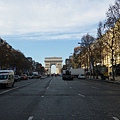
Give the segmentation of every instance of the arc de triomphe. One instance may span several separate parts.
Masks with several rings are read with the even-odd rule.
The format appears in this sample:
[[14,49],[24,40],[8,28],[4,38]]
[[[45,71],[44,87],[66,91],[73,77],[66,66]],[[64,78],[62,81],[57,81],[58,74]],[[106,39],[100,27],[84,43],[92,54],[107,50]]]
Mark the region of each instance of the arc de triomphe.
[[45,65],[45,69],[48,70],[48,73],[51,74],[51,66],[54,65],[56,66],[56,73],[60,74],[61,73],[62,65],[62,57],[45,57],[45,61],[44,59]]

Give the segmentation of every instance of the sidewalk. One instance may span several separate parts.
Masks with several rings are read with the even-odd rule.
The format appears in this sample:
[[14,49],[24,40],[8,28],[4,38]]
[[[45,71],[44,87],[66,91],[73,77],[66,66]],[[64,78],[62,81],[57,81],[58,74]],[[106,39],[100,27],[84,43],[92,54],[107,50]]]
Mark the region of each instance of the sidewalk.
[[[120,76],[116,76],[118,77],[115,77],[115,81],[112,80],[112,77],[109,77],[109,79],[103,80],[100,79],[102,78],[96,79],[93,80],[106,82],[112,83],[119,84],[120,84]],[[91,79],[92,81],[93,79],[93,78],[92,76]],[[90,79],[89,77],[88,79]]]
[[116,76],[118,77],[115,77],[115,81],[112,80],[112,77],[109,77],[109,81],[115,83],[119,83],[120,85],[120,76]]

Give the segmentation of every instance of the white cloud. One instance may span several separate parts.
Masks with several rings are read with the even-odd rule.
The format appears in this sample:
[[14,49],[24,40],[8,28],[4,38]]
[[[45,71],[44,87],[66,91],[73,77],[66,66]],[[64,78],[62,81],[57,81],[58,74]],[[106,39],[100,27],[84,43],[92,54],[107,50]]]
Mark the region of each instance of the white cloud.
[[[80,31],[80,32],[84,33],[83,28],[87,28],[84,30],[86,30],[94,24],[97,24],[100,20],[104,20],[105,18],[105,13],[107,10],[110,4],[113,4],[114,0],[43,0],[13,0],[1,0],[0,3],[0,34],[3,35],[10,35],[23,34],[23,38],[26,32],[28,36],[30,32],[31,33],[50,32],[51,35],[47,36],[46,40],[47,39],[51,38],[52,39],[62,38],[69,39],[75,35],[73,34],[69,35],[65,33],[64,35],[59,35],[51,34],[51,32],[55,31],[59,32],[64,31],[62,32],[68,31],[75,30],[76,32]],[[92,33],[95,28],[91,28],[90,33],[91,31]],[[39,37],[34,35],[35,36],[31,36],[30,35],[31,39],[34,37]]]

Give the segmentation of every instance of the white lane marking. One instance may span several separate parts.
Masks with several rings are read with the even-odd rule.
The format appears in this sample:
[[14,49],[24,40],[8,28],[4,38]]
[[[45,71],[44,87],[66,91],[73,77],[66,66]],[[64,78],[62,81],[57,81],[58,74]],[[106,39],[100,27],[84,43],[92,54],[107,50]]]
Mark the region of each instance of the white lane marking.
[[27,119],[30,120],[34,119],[33,118],[33,116],[31,116]]
[[0,95],[8,92],[14,90],[12,89],[8,90],[7,90],[0,93]]
[[80,83],[84,85],[86,84],[84,83]]
[[99,88],[92,86],[92,88],[96,89],[100,89]]
[[49,89],[49,87],[46,88]]
[[67,82],[64,83],[67,85]]
[[85,96],[81,94],[77,94],[80,95],[78,96],[85,97]]
[[67,86],[67,82],[64,81],[64,82]]
[[43,97],[45,96],[40,96]]
[[115,120],[120,120],[116,117],[111,117]]
[[32,83],[30,83],[20,86],[12,88],[13,89],[6,90],[0,93],[0,95],[1,95],[10,91],[23,87],[28,85]]
[[51,79],[50,86],[52,82],[52,81]]

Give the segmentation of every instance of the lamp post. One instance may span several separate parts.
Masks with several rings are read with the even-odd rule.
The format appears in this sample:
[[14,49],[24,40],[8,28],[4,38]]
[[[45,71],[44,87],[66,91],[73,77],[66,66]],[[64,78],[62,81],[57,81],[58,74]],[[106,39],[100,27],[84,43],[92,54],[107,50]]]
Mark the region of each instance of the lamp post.
[[[79,66],[81,69],[81,50],[79,54],[80,58]],[[78,44],[81,44],[79,41]],[[80,45],[79,47],[81,47]]]
[[73,60],[73,53],[69,53],[72,55],[69,56],[69,60],[70,64],[69,62],[69,67],[70,69],[74,67],[72,66]]
[[114,55],[115,59],[115,76],[117,76],[116,72],[117,66],[116,62],[117,60],[117,55],[116,54]]
[[114,64],[114,60],[113,56],[114,54],[114,50],[112,48],[112,56],[111,60],[112,68],[112,73],[113,81],[115,81],[114,69],[114,65],[112,64]]

